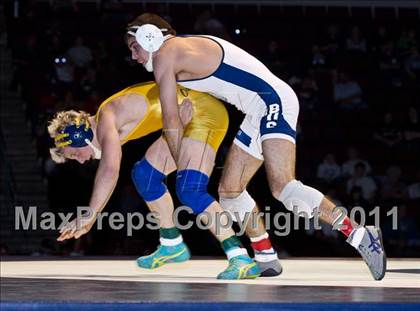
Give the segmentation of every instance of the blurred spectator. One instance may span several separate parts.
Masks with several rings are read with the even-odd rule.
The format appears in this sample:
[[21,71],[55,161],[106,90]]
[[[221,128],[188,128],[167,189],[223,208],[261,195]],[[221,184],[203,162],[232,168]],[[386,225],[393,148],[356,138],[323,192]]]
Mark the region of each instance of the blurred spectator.
[[199,15],[196,20],[193,28],[195,32],[199,34],[212,35],[228,40],[231,39],[223,23],[219,19],[215,18],[209,10],[206,10]]
[[105,42],[101,41],[97,42],[95,42],[95,44],[92,49],[92,54],[95,55],[93,62],[96,64],[107,61],[108,60],[110,56],[109,57],[110,54],[107,47],[106,46]]
[[417,44],[416,33],[414,29],[410,29],[409,31],[403,30],[396,44],[398,49],[402,52],[403,52],[407,51],[413,47],[416,47]]
[[375,51],[379,51],[383,45],[385,45],[390,39],[390,37],[388,31],[386,27],[382,25],[382,26],[379,27],[373,39],[372,46],[373,44],[372,49]]
[[54,58],[54,65],[51,73],[50,74],[50,78],[49,83],[58,91],[62,91],[71,87],[74,81],[74,68],[69,62],[67,58],[63,56],[58,56]]
[[45,66],[46,64],[49,68],[50,67],[57,55],[63,55],[65,54],[65,50],[60,36],[58,33],[53,33],[49,38],[49,42],[46,44],[45,53],[43,53],[44,60]]
[[335,54],[338,49],[339,49],[340,45],[340,30],[338,26],[334,24],[328,26],[327,33],[327,38],[324,47],[328,52],[330,54]]
[[347,150],[347,154],[348,160],[342,164],[342,175],[346,177],[348,177],[353,176],[355,172],[355,168],[356,164],[360,162],[364,164],[366,170],[366,174],[370,174],[371,170],[371,167],[367,160],[362,159],[359,155],[359,151],[355,148],[351,147]]
[[395,87],[399,87],[402,85],[401,72],[400,73],[401,67],[400,61],[398,58],[395,50],[393,41],[389,40],[382,46],[378,59],[379,68],[382,72],[383,78],[386,84],[391,85]]
[[390,111],[384,114],[384,116],[383,123],[374,134],[374,139],[385,145],[387,147],[391,148],[395,146],[401,141],[402,137],[401,132],[396,125],[393,119],[393,115]]
[[349,211],[353,208],[357,206],[359,206],[365,209],[368,207],[369,203],[363,196],[363,191],[361,187],[357,186],[353,186],[350,191],[348,199],[346,203],[346,205]]
[[73,17],[73,18],[80,12],[80,8],[78,3],[77,1],[61,0],[52,0],[51,3],[52,9],[54,10],[54,14],[60,17],[61,18],[66,18]]
[[15,70],[10,86],[10,90],[17,90],[18,86],[24,87],[28,87],[31,83],[31,79],[29,73],[33,74],[33,69],[40,55],[37,36],[34,34],[29,34],[25,39],[21,47],[16,49],[13,62],[15,66]]
[[332,67],[337,66],[338,58],[339,51],[342,44],[340,36],[340,29],[338,25],[332,24],[328,25],[327,32],[325,40],[323,40],[322,50],[324,53],[326,57],[326,61],[327,65]]
[[85,98],[96,88],[97,84],[96,71],[93,67],[88,67],[80,78],[79,80],[80,96],[83,98]]
[[410,250],[412,255],[416,253],[411,250],[416,249],[412,246],[419,246],[419,237],[417,228],[416,217],[410,217],[409,207],[405,205],[400,205],[402,206],[398,206],[398,214],[397,223],[388,222],[384,229],[384,232],[387,238],[387,242],[391,247],[393,251],[404,256],[410,255]]
[[347,50],[351,50],[355,51],[366,52],[366,39],[361,37],[360,31],[358,27],[356,26],[352,28],[351,34],[346,40],[346,46]]
[[406,144],[410,150],[419,151],[420,151],[420,120],[418,114],[418,112],[415,107],[409,107],[408,110],[408,118],[409,119],[404,122],[404,130],[403,135]]
[[416,199],[420,199],[420,170],[418,170],[415,182],[409,185],[407,190],[409,199],[416,200]]
[[404,66],[405,71],[409,77],[410,78],[414,80],[420,81],[420,55],[418,49],[418,47],[414,46],[410,48],[408,57],[406,59]]
[[362,191],[362,198],[370,202],[375,196],[377,190],[377,186],[375,182],[371,177],[366,175],[366,165],[362,162],[360,162],[355,165],[355,171],[354,176],[349,179],[347,183],[347,193],[350,194],[354,186],[360,187]]
[[313,67],[324,67],[326,64],[326,57],[321,49],[318,45],[314,45],[312,48],[312,54],[311,63]]
[[384,71],[395,70],[400,68],[399,62],[395,50],[394,42],[390,40],[383,45],[382,45],[378,60],[379,60],[379,68]]
[[282,65],[283,65],[283,63],[280,59],[280,55],[279,46],[278,42],[274,40],[270,40],[268,44],[267,49],[262,58],[263,62],[269,67],[276,67]]
[[323,162],[318,166],[317,175],[318,178],[328,183],[332,182],[333,181],[341,176],[341,171],[340,167],[336,162],[336,160],[334,154],[330,153],[325,156],[325,157]]
[[406,194],[406,185],[402,182],[400,180],[402,172],[400,167],[396,166],[392,166],[387,169],[386,174],[382,181],[381,190],[381,195],[382,199],[386,199],[386,200],[390,199],[395,200],[403,199]]
[[92,56],[92,52],[90,48],[84,45],[84,41],[83,37],[79,35],[75,39],[73,46],[70,47],[66,54],[67,54],[70,61],[78,68],[83,68],[89,65],[93,58]]
[[308,110],[314,110],[319,102],[319,88],[316,80],[314,77],[314,73],[311,69],[305,77],[304,77],[299,89],[297,91],[301,108],[303,111]]
[[334,80],[334,100],[338,105],[339,108],[347,110],[355,110],[367,108],[366,103],[362,99],[362,90],[359,84],[355,81],[348,77],[348,75],[340,71],[338,74],[333,76]]
[[108,10],[118,11],[123,9],[122,1],[120,0],[103,0],[102,3],[103,9]]

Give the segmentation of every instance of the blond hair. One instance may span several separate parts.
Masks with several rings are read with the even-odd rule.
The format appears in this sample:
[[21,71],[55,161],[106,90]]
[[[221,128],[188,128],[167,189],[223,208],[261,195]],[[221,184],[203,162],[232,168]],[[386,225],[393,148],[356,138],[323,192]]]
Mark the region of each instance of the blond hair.
[[[70,125],[76,124],[80,124],[89,123],[88,119],[91,115],[89,113],[82,111],[68,110],[70,111],[63,111],[56,113],[53,119],[49,123],[48,128],[49,136],[53,139],[63,132],[66,127]],[[67,160],[64,155],[64,149],[61,147],[53,147],[55,148],[50,148],[50,152],[52,160],[57,163],[63,163]]]

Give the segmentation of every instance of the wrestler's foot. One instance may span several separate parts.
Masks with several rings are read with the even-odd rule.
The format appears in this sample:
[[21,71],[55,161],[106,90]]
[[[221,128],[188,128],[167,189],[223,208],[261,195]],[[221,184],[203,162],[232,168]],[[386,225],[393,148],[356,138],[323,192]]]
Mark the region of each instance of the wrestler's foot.
[[368,226],[355,229],[350,235],[346,241],[356,248],[369,268],[372,275],[375,280],[380,280],[384,277],[386,270],[386,257],[383,246],[381,231],[380,229],[372,226]]
[[229,265],[226,270],[220,273],[217,277],[217,279],[225,279],[229,280],[242,279],[254,279],[260,275],[260,270],[258,266],[254,261],[254,260],[247,255],[239,255],[234,257],[229,260]]
[[190,259],[190,253],[188,248],[185,243],[181,242],[181,243],[174,246],[159,245],[156,251],[150,255],[146,256],[139,257],[136,261],[138,266],[142,268],[149,269],[154,269],[162,266],[167,263],[177,263],[186,261]]
[[282,272],[282,267],[278,259],[277,254],[275,251],[268,253],[267,252],[255,251],[255,258],[254,258],[259,267],[261,272],[260,276],[263,277],[272,277],[280,275]]

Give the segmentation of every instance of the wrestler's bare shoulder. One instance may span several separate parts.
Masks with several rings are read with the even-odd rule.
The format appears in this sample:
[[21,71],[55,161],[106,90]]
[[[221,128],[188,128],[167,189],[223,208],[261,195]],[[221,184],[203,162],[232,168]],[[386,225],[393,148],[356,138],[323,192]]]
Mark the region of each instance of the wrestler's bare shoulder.
[[128,131],[131,131],[132,127],[136,126],[144,117],[147,111],[147,104],[144,96],[134,93],[127,93],[115,98],[104,107],[101,109],[100,114],[112,114],[114,118],[115,125],[120,133],[123,134]]
[[164,59],[168,59],[167,56],[171,55],[172,61],[176,63],[177,79],[181,80],[188,79],[194,79],[203,77],[208,75],[215,71],[220,64],[223,54],[221,47],[214,41],[208,38],[197,36],[188,36],[186,37],[175,37],[167,41],[160,52]]

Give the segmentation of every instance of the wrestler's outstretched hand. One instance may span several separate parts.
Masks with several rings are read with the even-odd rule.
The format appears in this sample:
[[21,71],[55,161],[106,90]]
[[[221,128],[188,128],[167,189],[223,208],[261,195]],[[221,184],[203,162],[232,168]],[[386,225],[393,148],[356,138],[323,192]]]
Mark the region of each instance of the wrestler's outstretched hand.
[[83,215],[79,217],[64,225],[60,230],[60,235],[57,239],[57,241],[62,241],[73,238],[77,239],[85,233],[89,232],[95,222],[98,214],[91,209],[89,211]]

